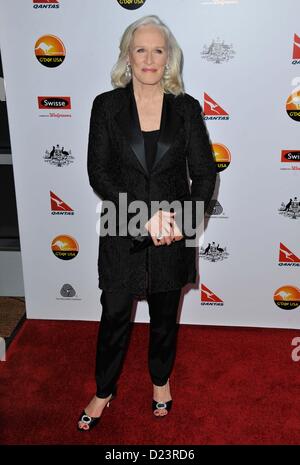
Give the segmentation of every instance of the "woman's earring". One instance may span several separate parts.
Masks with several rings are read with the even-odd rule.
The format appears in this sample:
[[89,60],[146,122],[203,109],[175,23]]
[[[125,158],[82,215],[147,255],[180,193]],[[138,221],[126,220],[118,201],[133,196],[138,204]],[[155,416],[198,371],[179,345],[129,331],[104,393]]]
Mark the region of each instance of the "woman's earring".
[[127,63],[126,66],[125,75],[128,80],[132,79],[131,78],[131,67],[129,63]]
[[164,77],[167,77],[169,75],[170,65],[168,64],[165,65]]

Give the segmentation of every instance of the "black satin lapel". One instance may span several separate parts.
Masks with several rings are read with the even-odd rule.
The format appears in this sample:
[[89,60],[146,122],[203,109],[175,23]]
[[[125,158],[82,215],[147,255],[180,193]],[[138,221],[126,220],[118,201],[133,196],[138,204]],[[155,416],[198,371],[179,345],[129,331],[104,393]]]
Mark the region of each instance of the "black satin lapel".
[[135,99],[133,95],[131,94],[130,104],[131,136],[130,140],[130,144],[145,172],[149,175],[146,160],[144,141],[144,139],[141,131],[138,113]]
[[[144,140],[141,130],[136,103],[131,82],[126,89],[126,98],[121,110],[114,116],[118,124],[135,155],[143,172],[149,177],[149,172],[147,167]],[[164,94],[160,131],[157,147],[157,151],[154,163],[151,171],[153,171],[166,153],[170,148],[183,122],[181,115],[178,111],[182,108],[179,102],[176,108],[175,96],[172,94]]]
[[138,113],[134,96],[132,90],[131,86],[128,86],[127,102],[122,109],[115,117],[120,127],[133,151],[136,156],[139,163],[145,174],[149,176],[148,168],[147,168],[143,135],[142,134],[139,121]]
[[155,160],[152,169],[153,171],[157,165],[171,146],[182,124],[182,120],[175,108],[175,103],[174,101],[175,97],[171,94],[164,94],[163,108],[162,111],[160,133],[158,142],[157,147],[157,151]]

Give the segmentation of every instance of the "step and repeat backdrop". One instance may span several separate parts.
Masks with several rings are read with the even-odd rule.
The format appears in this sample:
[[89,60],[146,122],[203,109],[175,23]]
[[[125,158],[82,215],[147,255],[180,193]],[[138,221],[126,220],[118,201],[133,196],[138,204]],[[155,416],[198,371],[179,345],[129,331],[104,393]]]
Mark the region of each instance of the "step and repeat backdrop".
[[[300,90],[300,4],[298,0],[219,0],[1,0],[0,37],[16,190],[27,312],[28,318],[98,320],[101,312],[97,267],[99,218],[101,202],[89,185],[86,166],[89,122],[92,101],[97,94],[111,89],[110,72],[118,57],[120,36],[129,24],[144,15],[156,14],[171,28],[184,53],[184,79],[186,92],[199,99],[213,146],[218,172],[217,186],[207,216],[207,226],[199,244],[200,284],[184,295],[180,323],[291,328],[300,328]],[[147,301],[138,301],[135,321],[148,321]]]

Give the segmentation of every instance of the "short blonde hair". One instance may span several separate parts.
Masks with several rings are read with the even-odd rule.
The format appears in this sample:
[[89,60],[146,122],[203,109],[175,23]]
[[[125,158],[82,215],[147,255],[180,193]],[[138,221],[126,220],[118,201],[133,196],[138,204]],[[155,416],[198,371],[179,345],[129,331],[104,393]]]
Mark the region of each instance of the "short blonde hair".
[[171,93],[175,95],[184,94],[184,87],[182,77],[182,68],[183,58],[182,51],[170,29],[162,22],[158,16],[154,15],[149,15],[141,18],[129,25],[123,33],[120,43],[120,51],[118,59],[111,72],[111,83],[114,88],[125,87],[132,79],[126,75],[127,58],[134,32],[140,27],[146,25],[154,25],[162,30],[166,38],[168,50],[168,63],[169,67],[167,72],[163,76],[161,83],[163,89],[165,93]]

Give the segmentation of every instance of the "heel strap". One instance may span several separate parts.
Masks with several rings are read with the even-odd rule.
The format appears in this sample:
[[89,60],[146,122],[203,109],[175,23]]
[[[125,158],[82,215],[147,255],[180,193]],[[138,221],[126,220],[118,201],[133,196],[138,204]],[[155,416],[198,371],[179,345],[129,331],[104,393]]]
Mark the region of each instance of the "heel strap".
[[165,402],[158,402],[154,400],[153,399],[152,406],[155,411],[156,409],[160,410],[165,409],[169,411],[169,408],[170,410],[172,404],[172,400]]

